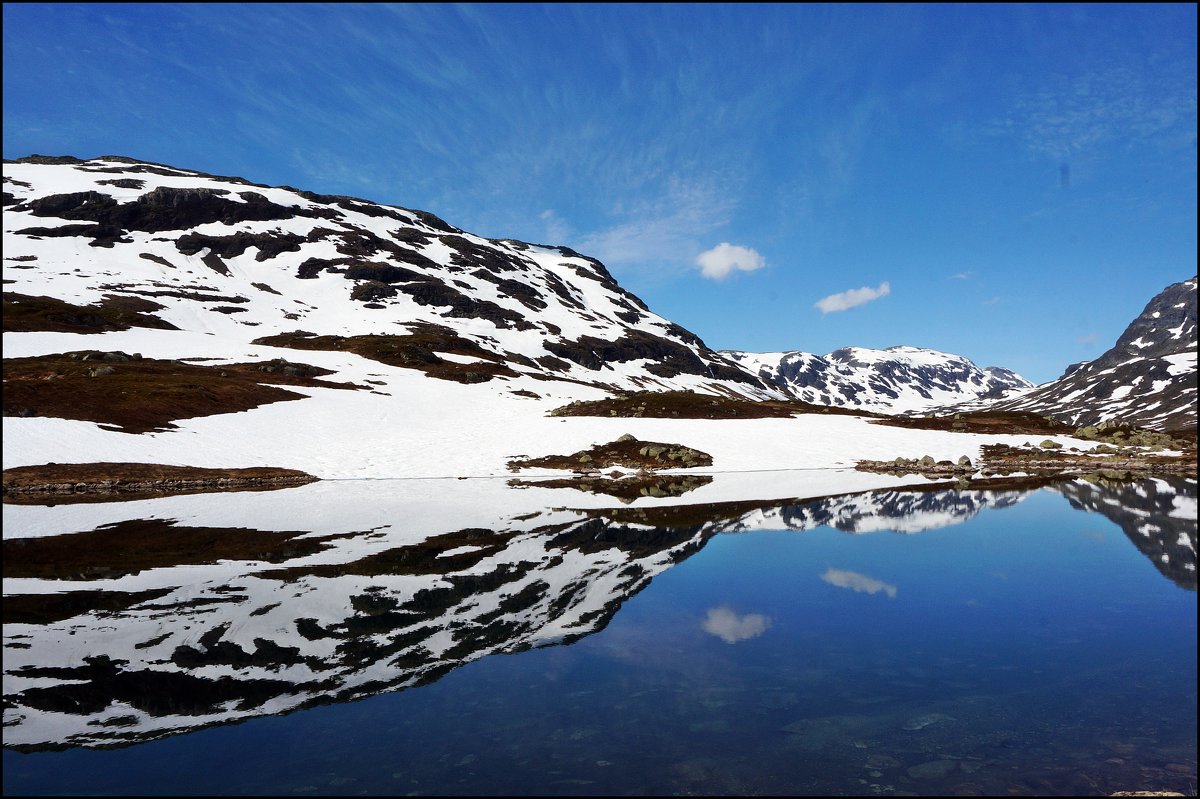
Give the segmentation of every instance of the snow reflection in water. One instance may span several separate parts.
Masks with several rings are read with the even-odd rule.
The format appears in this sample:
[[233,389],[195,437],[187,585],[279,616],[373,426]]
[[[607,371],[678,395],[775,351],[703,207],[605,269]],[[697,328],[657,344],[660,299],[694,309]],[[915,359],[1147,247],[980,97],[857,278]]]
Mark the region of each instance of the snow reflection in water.
[[[383,483],[320,484],[268,494],[207,496],[54,508],[5,506],[5,713],[6,792],[130,790],[274,793],[294,790],[459,793],[700,793],[1086,792],[1185,785],[1195,774],[1195,594],[1195,556],[1195,480],[1169,479],[1110,486],[1074,481],[1029,494],[1018,491],[893,490],[793,503],[753,501],[707,506],[649,503],[569,508],[571,496],[472,482],[405,493]],[[253,727],[253,761],[214,772],[205,759],[240,743]],[[71,754],[14,752],[133,744],[82,767]],[[109,550],[101,571],[78,568],[79,552],[102,553],[107,545],[137,551],[136,566]],[[170,751],[173,777],[151,765]],[[857,535],[877,530],[921,535]],[[214,545],[225,559],[206,563]]]

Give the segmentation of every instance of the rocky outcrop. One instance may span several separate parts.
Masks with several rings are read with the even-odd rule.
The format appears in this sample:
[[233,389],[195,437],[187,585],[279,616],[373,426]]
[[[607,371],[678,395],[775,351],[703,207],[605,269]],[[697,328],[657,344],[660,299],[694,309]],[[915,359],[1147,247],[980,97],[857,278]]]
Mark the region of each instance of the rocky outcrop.
[[1110,349],[1093,361],[1071,365],[1060,378],[1016,399],[991,406],[1003,410],[1023,410],[1044,414],[1073,425],[1087,426],[1113,420],[1158,430],[1195,430],[1197,419],[1197,279],[1193,278],[1169,286],[1151,300]]

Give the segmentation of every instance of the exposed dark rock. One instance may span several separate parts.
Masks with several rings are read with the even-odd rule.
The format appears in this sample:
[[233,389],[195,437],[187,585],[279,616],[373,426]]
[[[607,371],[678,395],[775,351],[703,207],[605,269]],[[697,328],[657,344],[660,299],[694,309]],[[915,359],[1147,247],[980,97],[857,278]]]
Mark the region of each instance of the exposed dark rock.
[[248,247],[256,247],[259,251],[255,258],[259,262],[272,258],[283,252],[299,252],[301,243],[305,242],[305,237],[287,233],[250,233],[242,231],[228,236],[213,236],[196,233],[185,234],[176,241],[177,248],[183,255],[193,255],[207,247],[212,253],[225,258],[241,256]]
[[477,267],[494,274],[513,271],[522,272],[529,269],[530,265],[515,255],[490,247],[472,242],[462,236],[454,235],[443,235],[438,238],[441,242],[455,251],[451,259],[453,263],[466,267]]
[[412,210],[411,213],[427,226],[433,229],[452,234],[462,233],[463,231],[447,223],[443,220],[430,212],[417,210]]
[[[425,276],[412,270],[386,263],[368,262],[358,262],[348,267],[345,271],[345,278],[351,280],[364,280],[390,284],[427,280]],[[386,296],[394,296],[395,291]]]
[[139,257],[165,267],[174,269],[176,267],[164,258],[150,253],[139,253]]
[[[707,363],[692,350],[674,341],[656,336],[641,330],[631,330],[618,340],[610,341],[591,336],[584,336],[575,341],[544,342],[543,346],[553,354],[572,361],[588,369],[599,370],[609,363],[646,359],[653,362],[646,367],[647,372],[668,379],[682,373],[729,379],[752,384],[757,382],[753,377],[739,369],[722,363]],[[700,340],[689,334],[691,339]]]
[[352,299],[359,300],[365,302],[372,302],[396,296],[398,292],[396,288],[383,282],[375,280],[370,280],[357,286],[352,290],[351,295]]
[[125,178],[120,179],[100,180],[96,183],[103,185],[112,185],[119,188],[140,189],[144,188],[145,184],[144,180]]
[[33,154],[33,155],[11,160],[5,158],[4,163],[55,165],[83,164],[87,161],[71,156],[48,156]]
[[479,318],[488,320],[498,328],[514,328],[518,330],[530,330],[534,326],[521,315],[489,301],[474,299],[435,279],[430,279],[424,282],[402,284],[398,287],[420,305],[447,306],[451,309],[444,315],[453,318]]
[[403,227],[389,233],[393,239],[407,244],[423,246],[428,245],[433,240],[430,235],[412,227]]
[[214,271],[228,277],[230,273],[227,266],[218,254],[214,252],[207,252],[201,259],[202,263]]
[[60,228],[57,233],[42,233],[38,235],[88,235],[100,242],[116,241],[124,231],[152,232],[187,229],[208,223],[219,222],[229,225],[249,221],[267,221],[288,219],[298,216],[315,216],[304,208],[279,206],[256,192],[241,192],[242,203],[223,198],[229,191],[222,189],[184,189],[158,187],[129,203],[119,204],[111,196],[92,191],[52,195],[31,200],[15,209],[29,212],[34,216],[93,222],[95,226],[88,228],[75,227],[70,233]]

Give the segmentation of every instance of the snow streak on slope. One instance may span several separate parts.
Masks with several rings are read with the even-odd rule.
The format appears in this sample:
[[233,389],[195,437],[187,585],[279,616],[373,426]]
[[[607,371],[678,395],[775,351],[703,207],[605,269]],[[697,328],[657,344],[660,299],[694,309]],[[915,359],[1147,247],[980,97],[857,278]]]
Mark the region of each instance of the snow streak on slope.
[[999,402],[991,407],[1002,410],[1023,410],[1045,415],[1076,425],[1089,425],[1108,420],[1120,420],[1151,429],[1194,429],[1197,423],[1197,278],[1192,278],[1168,287],[1150,301],[1142,312],[1127,328],[1112,348],[1095,360],[1071,366],[1058,380],[1045,384],[1015,400]]
[[1009,370],[996,367],[980,368],[964,357],[916,347],[898,346],[882,350],[853,347],[840,349],[823,356],[803,352],[757,353],[726,351],[722,353],[766,382],[810,403],[860,408],[864,410],[886,413],[922,411],[937,406],[977,399],[1013,396],[1034,387],[1031,382]]

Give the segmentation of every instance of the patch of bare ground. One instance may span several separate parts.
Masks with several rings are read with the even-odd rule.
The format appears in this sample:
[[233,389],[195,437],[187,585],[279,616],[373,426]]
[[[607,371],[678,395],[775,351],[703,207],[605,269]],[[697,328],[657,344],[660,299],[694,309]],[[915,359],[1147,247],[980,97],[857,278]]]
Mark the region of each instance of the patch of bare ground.
[[654,392],[653,391],[623,393],[601,400],[579,401],[549,411],[550,416],[573,416],[649,418],[732,419],[788,418],[794,415],[811,413],[876,417],[873,413],[830,406],[816,405],[800,401],[760,401],[737,397],[709,395],[683,391]]
[[171,593],[172,587],[136,592],[89,590],[49,594],[5,595],[2,604],[2,614],[3,624],[49,624],[93,612],[120,612],[140,603],[153,600]]
[[275,532],[243,528],[217,528],[177,526],[174,520],[151,519],[124,521],[90,531],[42,537],[7,539],[2,542],[3,561],[2,570],[4,579],[27,578],[66,580],[88,580],[116,578],[152,569],[188,565],[210,564],[222,560],[280,562],[317,553],[327,546],[328,538],[299,537],[306,534],[302,531]]
[[530,487],[551,488],[570,488],[588,493],[608,495],[626,504],[642,497],[678,497],[709,483],[714,479],[706,475],[673,475],[669,477],[641,474],[625,475],[615,472],[608,477],[591,475],[545,480],[527,480],[515,479],[508,481],[508,485],[520,488]]
[[872,423],[911,429],[933,430],[971,433],[1031,435],[1073,435],[1076,428],[1033,413],[1017,411],[1003,412],[980,411],[976,412],[957,413],[949,416],[910,417],[888,416],[877,418]]
[[[258,338],[251,343],[304,350],[345,351],[391,366],[416,369],[432,377],[464,383],[482,383],[499,376],[514,377],[518,374],[507,366],[504,358],[460,337],[448,328],[431,324],[409,326],[414,332],[404,335],[373,334],[352,336],[318,335],[300,331]],[[463,363],[442,358],[438,352],[477,358],[475,363]]]
[[646,470],[704,467],[713,465],[711,455],[680,444],[641,441],[630,435],[624,435],[616,440],[605,444],[598,444],[570,455],[553,455],[536,458],[515,458],[508,461],[507,466],[512,471],[528,468],[544,468],[589,471],[612,467]]
[[278,359],[272,362],[209,366],[190,364],[179,361],[145,358],[120,352],[79,351],[42,356],[8,359],[3,362],[3,416],[64,418],[105,424],[126,433],[140,433],[172,427],[177,420],[243,411],[279,401],[301,399],[305,396],[270,384],[349,389],[362,388],[356,385],[318,380],[315,376],[332,373],[306,364],[294,364]]
[[18,504],[63,504],[77,502],[121,501],[179,494],[246,490],[261,491],[306,484],[319,479],[302,471],[272,467],[257,467],[222,469],[164,465],[160,464],[99,462],[76,464],[49,464],[9,468],[3,471],[3,502]]
[[176,326],[154,315],[153,311],[161,310],[165,306],[140,298],[108,295],[100,303],[84,306],[45,296],[33,296],[12,292],[4,292],[2,302],[2,327],[4,332],[65,332],[86,334],[125,330],[133,327],[172,330],[178,330]]

